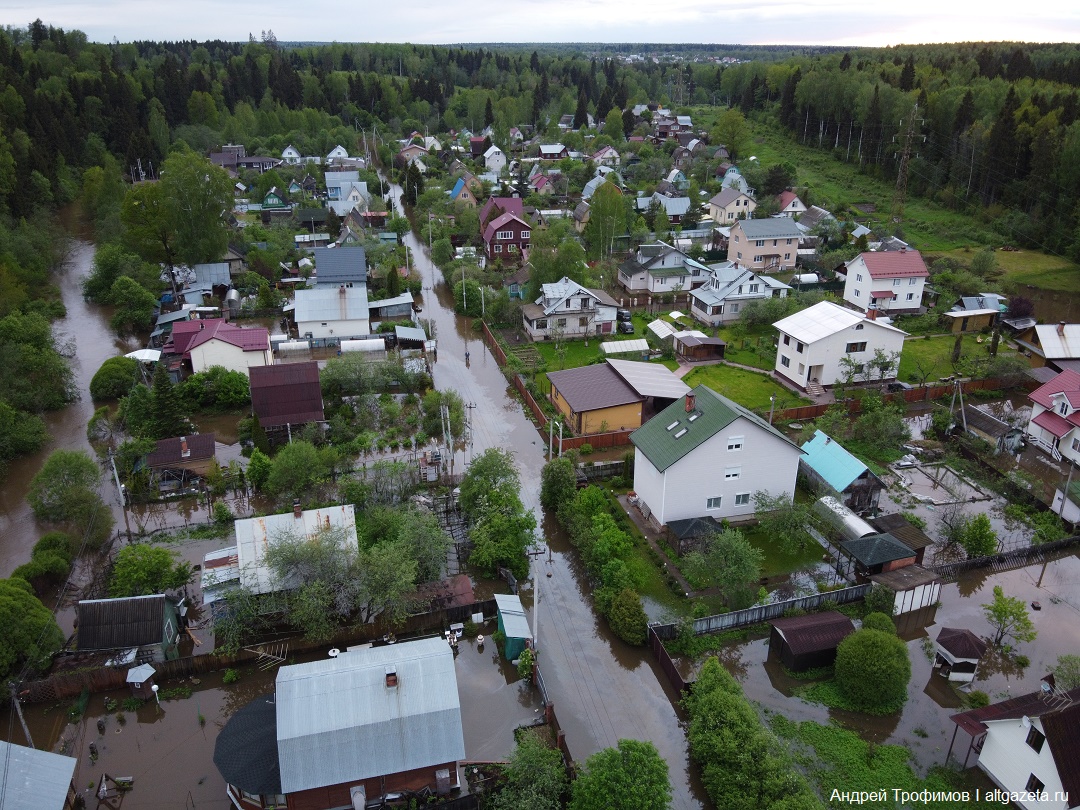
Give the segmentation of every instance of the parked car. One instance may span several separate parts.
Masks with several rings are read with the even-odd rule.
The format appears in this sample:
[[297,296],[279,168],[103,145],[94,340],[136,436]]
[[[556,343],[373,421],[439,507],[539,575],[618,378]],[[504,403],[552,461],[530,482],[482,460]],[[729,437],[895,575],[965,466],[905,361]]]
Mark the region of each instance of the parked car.
[[635,334],[635,328],[632,322],[628,321],[619,321],[617,324],[617,332],[624,334]]
[[888,383],[887,387],[887,391],[891,393],[902,392],[912,390],[913,386],[907,383],[898,380]]
[[618,309],[616,315],[616,320],[619,322],[625,322],[629,323],[632,319],[632,313],[627,309]]

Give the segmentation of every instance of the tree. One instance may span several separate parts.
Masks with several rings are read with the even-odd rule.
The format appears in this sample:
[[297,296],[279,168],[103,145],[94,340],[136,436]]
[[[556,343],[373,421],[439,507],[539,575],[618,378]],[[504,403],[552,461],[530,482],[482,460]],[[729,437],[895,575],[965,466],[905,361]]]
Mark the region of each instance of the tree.
[[608,113],[604,121],[603,130],[604,134],[610,137],[614,142],[619,143],[623,141],[625,136],[624,129],[623,113],[619,108],[613,107]]
[[233,204],[233,183],[224,169],[214,165],[207,159],[193,152],[173,152],[162,164],[160,185],[175,229],[175,255],[181,262],[190,265],[219,260],[228,246],[228,216]]
[[401,276],[396,267],[391,266],[387,268],[385,280],[385,294],[387,298],[393,298],[397,296],[401,293]]
[[410,224],[408,219],[399,215],[392,215],[387,222],[387,229],[397,234],[398,243],[401,244],[404,236],[410,229]]
[[863,628],[878,630],[888,633],[896,633],[896,627],[891,615],[881,612],[870,612],[864,618],[862,624]]
[[121,356],[108,359],[102,365],[91,380],[89,388],[91,396],[94,400],[111,399],[119,399],[128,394],[135,383],[138,372],[138,362],[134,359]]
[[44,521],[56,523],[78,522],[89,496],[96,496],[101,477],[101,471],[97,463],[86,452],[70,450],[56,450],[48,458],[42,468],[31,481],[27,499],[36,517]]
[[110,320],[110,327],[120,335],[147,329],[151,326],[158,301],[156,297],[134,280],[122,275],[112,284],[107,301],[115,306],[114,314]]
[[566,503],[573,499],[577,485],[574,465],[568,457],[560,457],[552,460],[544,466],[541,475],[541,490],[540,497],[541,505],[546,509],[557,511]]
[[609,621],[613,632],[626,643],[636,646],[645,644],[647,637],[648,618],[644,611],[639,595],[632,588],[625,588],[613,596],[608,616]]
[[1000,646],[1007,638],[1018,642],[1030,642],[1036,638],[1037,633],[1027,611],[1024,601],[1019,598],[1005,596],[1002,586],[995,586],[993,590],[994,597],[993,602],[982,604],[984,615],[994,632],[991,642],[993,646]]
[[895,611],[895,592],[891,589],[883,585],[878,584],[874,584],[870,592],[867,593],[864,599],[864,604],[867,610],[873,613],[882,613],[888,616],[894,615]]
[[184,412],[182,400],[170,377],[165,363],[156,363],[149,399],[149,420],[146,427],[149,432],[149,438],[160,439],[181,435],[187,432],[188,422]]
[[280,448],[273,460],[270,472],[265,484],[266,491],[272,495],[288,499],[305,496],[326,478],[326,473],[319,459],[317,450],[309,441],[297,440]]
[[449,238],[441,238],[433,242],[431,252],[431,258],[434,263],[441,268],[453,261],[454,257],[454,250],[451,242]]
[[711,143],[725,145],[732,161],[736,161],[741,155],[743,148],[750,136],[750,128],[742,112],[738,109],[730,108],[725,110],[719,115],[710,135]]
[[158,594],[182,588],[191,581],[193,573],[190,563],[179,560],[178,554],[172,550],[143,543],[137,543],[123,547],[117,554],[109,586],[109,595],[115,598]]
[[864,628],[846,637],[838,646],[834,669],[836,687],[854,709],[874,713],[890,713],[900,708],[907,698],[907,687],[911,674],[911,665],[906,646],[898,636],[875,629]]
[[253,449],[250,459],[247,472],[247,476],[253,487],[256,491],[262,490],[268,480],[272,470],[273,463],[269,457],[258,448]]
[[687,575],[710,586],[719,587],[731,605],[744,600],[752,585],[756,585],[760,577],[764,558],[763,552],[752,545],[739,529],[725,529],[708,535],[703,539],[703,551],[696,551],[686,555],[685,568]]
[[624,195],[614,183],[604,181],[596,190],[590,202],[590,211],[589,220],[586,224],[584,235],[589,246],[589,256],[601,259],[611,256],[616,238],[626,233],[626,205]]
[[651,742],[621,739],[615,748],[606,748],[589,757],[573,785],[569,810],[667,810],[671,801],[671,790],[667,764]]
[[987,556],[994,553],[997,549],[998,541],[987,514],[981,512],[968,520],[959,532],[958,542],[965,550],[969,559]]
[[0,678],[6,680],[26,667],[29,673],[37,673],[47,667],[53,654],[64,645],[64,636],[51,613],[34,594],[30,585],[25,580],[14,578],[0,580],[0,624],[5,630],[0,636]]
[[1069,690],[1080,688],[1080,655],[1067,654],[1059,656],[1055,665],[1052,670],[1056,688],[1064,690]]
[[568,782],[562,754],[559,750],[548,746],[534,730],[526,729],[518,737],[516,747],[505,770],[506,784],[493,799],[491,805],[495,810],[561,810]]
[[755,508],[755,517],[763,534],[771,538],[784,548],[790,550],[802,549],[810,542],[815,542],[805,528],[813,523],[811,512],[806,504],[794,502],[793,497],[784,493],[773,496],[766,490],[755,492],[752,497]]
[[148,262],[164,264],[170,272],[176,261],[177,253],[177,226],[165,188],[158,182],[134,184],[126,193],[121,208],[121,220],[124,230],[124,244]]

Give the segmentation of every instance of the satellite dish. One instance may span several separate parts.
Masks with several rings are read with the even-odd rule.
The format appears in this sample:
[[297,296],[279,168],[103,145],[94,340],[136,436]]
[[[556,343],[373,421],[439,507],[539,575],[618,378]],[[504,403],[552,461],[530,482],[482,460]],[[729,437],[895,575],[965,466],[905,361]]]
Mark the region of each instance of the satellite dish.
[[1027,729],[1031,728],[1032,723],[1030,718],[1026,715],[1021,718],[1021,724],[1023,728]]

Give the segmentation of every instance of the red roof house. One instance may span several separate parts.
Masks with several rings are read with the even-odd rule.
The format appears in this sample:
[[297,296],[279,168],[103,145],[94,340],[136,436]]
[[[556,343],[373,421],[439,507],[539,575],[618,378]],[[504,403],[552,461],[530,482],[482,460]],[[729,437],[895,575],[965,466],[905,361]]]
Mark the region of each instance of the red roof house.
[[527,251],[531,234],[531,226],[518,215],[511,213],[504,213],[490,221],[484,230],[483,237],[485,252],[489,260],[501,259],[517,263]]
[[194,373],[202,372],[215,365],[246,373],[252,366],[266,366],[273,362],[268,328],[262,327],[239,327],[220,319],[181,321],[174,324],[170,339],[162,349],[163,359],[171,357],[183,359]]

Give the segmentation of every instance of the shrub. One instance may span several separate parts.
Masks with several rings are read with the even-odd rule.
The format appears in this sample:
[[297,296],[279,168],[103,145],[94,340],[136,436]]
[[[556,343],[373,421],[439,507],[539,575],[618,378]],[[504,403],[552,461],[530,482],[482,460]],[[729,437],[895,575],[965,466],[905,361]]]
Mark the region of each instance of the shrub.
[[216,524],[224,524],[233,520],[234,516],[228,504],[221,500],[214,502],[213,513],[213,519]]
[[534,667],[534,657],[531,649],[524,649],[520,655],[517,669],[520,677],[525,680],[531,680]]
[[884,586],[875,584],[872,588],[866,595],[864,601],[864,605],[867,611],[871,613],[884,613],[889,616],[893,615],[895,611],[895,593],[890,589]]
[[223,684],[231,684],[237,682],[240,678],[240,674],[238,670],[231,668],[225,670],[222,680]]
[[620,638],[629,644],[636,646],[644,645],[647,638],[647,626],[648,620],[639,596],[636,591],[626,588],[615,595],[611,603],[609,619],[613,632]]
[[593,453],[594,449],[590,443],[584,443],[580,446],[579,450],[582,455],[589,455]]
[[835,664],[835,681],[838,691],[856,710],[880,713],[896,711],[906,700],[908,683],[911,675],[911,666],[906,646],[896,635],[865,627],[846,638],[838,646]]
[[136,360],[121,356],[106,360],[92,378],[89,388],[93,400],[116,400],[127,395],[135,384],[138,373],[138,364]]
[[880,612],[871,612],[863,619],[862,628],[878,630],[883,632],[895,634],[896,628],[892,618],[884,613]]
[[989,705],[990,701],[990,697],[985,691],[979,690],[973,690],[966,696],[965,701],[970,708],[981,708]]

